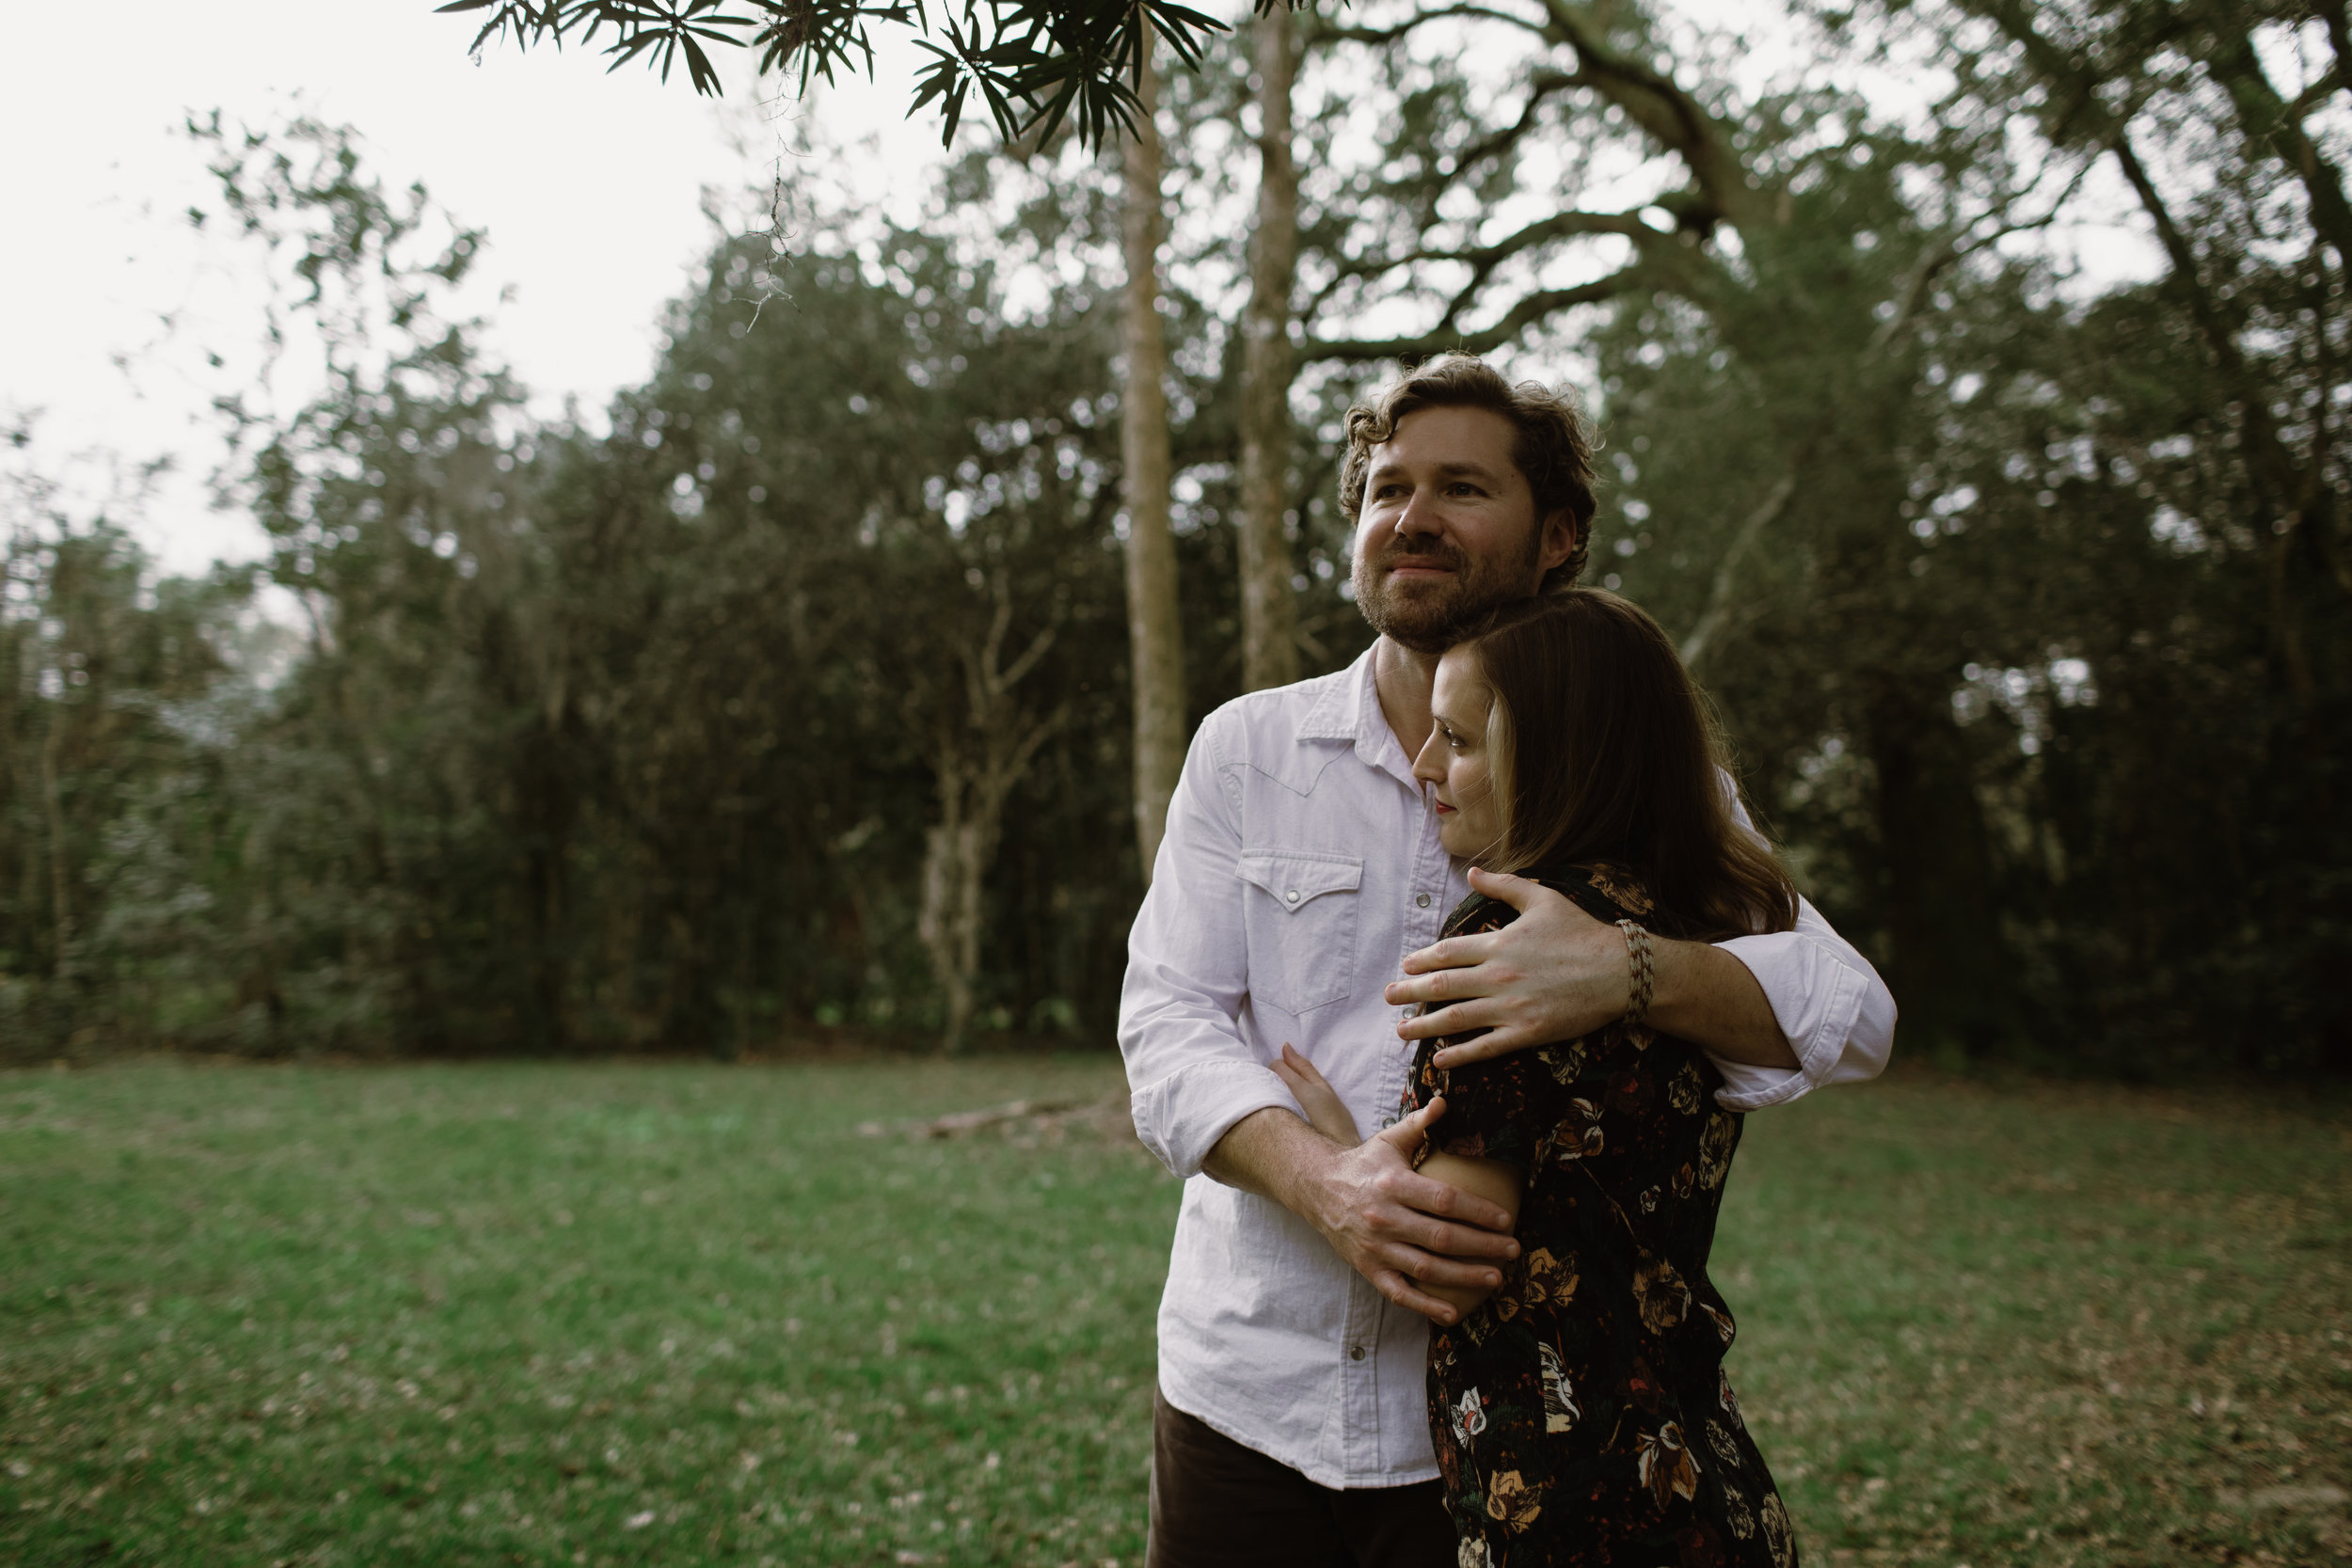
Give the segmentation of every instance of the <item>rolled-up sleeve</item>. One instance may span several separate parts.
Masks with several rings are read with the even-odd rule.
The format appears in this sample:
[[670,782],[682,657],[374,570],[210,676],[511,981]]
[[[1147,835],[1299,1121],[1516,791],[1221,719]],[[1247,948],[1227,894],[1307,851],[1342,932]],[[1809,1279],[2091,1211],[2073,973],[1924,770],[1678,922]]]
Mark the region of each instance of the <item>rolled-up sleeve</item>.
[[1795,1069],[1769,1069],[1716,1060],[1725,1083],[1717,1098],[1727,1109],[1745,1111],[1788,1103],[1826,1084],[1867,1081],[1883,1071],[1890,1052],[1897,1013],[1894,999],[1873,967],[1823,919],[1808,901],[1801,900],[1794,930],[1739,938],[1716,944],[1740,960],[1757,980],[1799,1064]]
[[1236,1022],[1248,991],[1248,959],[1242,908],[1244,885],[1235,873],[1242,845],[1237,807],[1220,773],[1220,744],[1232,717],[1230,710],[1211,717],[1195,736],[1173,798],[1150,887],[1131,933],[1118,1033],[1131,1092],[1131,1112],[1139,1140],[1177,1176],[1190,1178],[1232,1124],[1258,1110],[1275,1106],[1301,1112],[1295,1099],[1242,1037]]

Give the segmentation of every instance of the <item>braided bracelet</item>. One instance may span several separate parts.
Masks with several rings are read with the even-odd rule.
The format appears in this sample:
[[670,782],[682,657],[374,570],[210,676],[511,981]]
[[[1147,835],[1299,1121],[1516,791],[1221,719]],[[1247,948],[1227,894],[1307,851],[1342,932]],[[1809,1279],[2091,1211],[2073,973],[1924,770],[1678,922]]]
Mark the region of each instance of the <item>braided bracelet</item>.
[[1652,1000],[1654,989],[1654,968],[1649,934],[1644,927],[1629,918],[1616,923],[1626,939],[1629,972],[1629,999],[1622,1022],[1629,1025],[1639,1025],[1644,1022]]

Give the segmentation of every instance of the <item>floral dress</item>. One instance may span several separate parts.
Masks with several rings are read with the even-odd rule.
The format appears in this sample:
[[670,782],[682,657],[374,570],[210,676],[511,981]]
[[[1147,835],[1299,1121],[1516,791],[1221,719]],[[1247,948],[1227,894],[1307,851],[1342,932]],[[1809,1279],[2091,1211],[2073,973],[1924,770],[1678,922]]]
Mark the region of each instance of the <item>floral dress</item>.
[[[1433,1326],[1427,1381],[1433,1438],[1465,1568],[1533,1568],[1536,1564],[1789,1568],[1797,1561],[1789,1518],[1741,1418],[1723,1365],[1735,1323],[1705,1271],[1727,1172],[1742,1121],[1714,1102],[1721,1074],[1693,1044],[1618,1022],[1581,1038],[1448,1071],[1429,1065],[1444,1039],[1422,1042],[1405,1096],[1408,1110],[1441,1093],[1448,1107],[1432,1130],[1431,1148],[1523,1166],[1527,1177],[1517,1233],[1523,1250],[1495,1294],[1454,1327]],[[1645,917],[1652,904],[1633,879],[1615,866],[1587,865],[1532,873],[1605,922]],[[1446,936],[1494,930],[1517,917],[1510,906],[1472,894],[1448,918]]]

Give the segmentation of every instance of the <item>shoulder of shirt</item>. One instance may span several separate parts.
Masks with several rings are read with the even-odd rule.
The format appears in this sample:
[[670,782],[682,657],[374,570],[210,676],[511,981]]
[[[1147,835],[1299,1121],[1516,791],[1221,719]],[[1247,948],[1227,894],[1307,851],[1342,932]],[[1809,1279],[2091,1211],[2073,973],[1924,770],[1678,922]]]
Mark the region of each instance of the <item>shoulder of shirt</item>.
[[[1279,687],[1245,693],[1219,705],[1204,719],[1202,728],[1220,742],[1246,737],[1262,741],[1295,739],[1301,723],[1311,712],[1357,676],[1353,664],[1340,671]],[[1230,756],[1238,748],[1221,743],[1216,750]]]

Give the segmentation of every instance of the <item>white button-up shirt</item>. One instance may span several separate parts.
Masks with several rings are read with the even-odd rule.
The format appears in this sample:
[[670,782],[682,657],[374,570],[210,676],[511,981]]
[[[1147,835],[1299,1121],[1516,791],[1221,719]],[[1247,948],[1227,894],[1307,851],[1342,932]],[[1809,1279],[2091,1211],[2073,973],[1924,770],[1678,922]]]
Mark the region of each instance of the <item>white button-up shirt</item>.
[[[1424,1408],[1427,1321],[1388,1302],[1305,1222],[1277,1203],[1221,1184],[1201,1172],[1207,1153],[1237,1120],[1264,1107],[1300,1108],[1268,1067],[1287,1040],[1322,1070],[1366,1133],[1393,1121],[1415,1048],[1394,1033],[1403,1010],[1382,1000],[1405,956],[1434,942],[1468,883],[1440,844],[1436,817],[1378,705],[1371,650],[1345,672],[1240,698],[1211,714],[1193,741],[1171,807],[1152,885],[1133,927],[1119,1029],[1140,1140],[1185,1182],[1159,1326],[1159,1383],[1169,1403],[1329,1488],[1409,1484],[1437,1475]],[[1801,1066],[1775,1070],[1723,1062],[1723,1104],[1742,1111],[1788,1101],[1824,1083],[1870,1079],[1882,1069],[1892,1039],[1895,1003],[1871,967],[1805,903],[1795,930],[1723,942],[1755,973]]]

